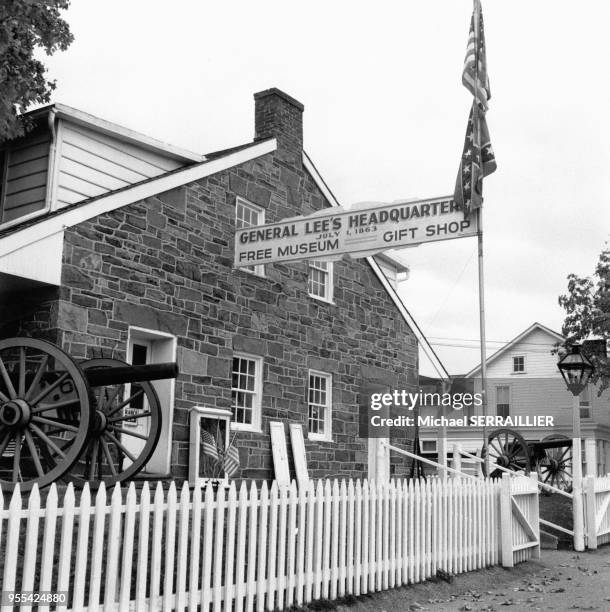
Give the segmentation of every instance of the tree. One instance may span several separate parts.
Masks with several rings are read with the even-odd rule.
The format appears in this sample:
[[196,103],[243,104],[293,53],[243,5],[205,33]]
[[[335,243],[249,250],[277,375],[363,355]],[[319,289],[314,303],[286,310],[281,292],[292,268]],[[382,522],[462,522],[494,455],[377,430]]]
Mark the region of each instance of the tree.
[[[607,244],[600,255],[593,278],[582,278],[570,273],[568,277],[568,293],[559,297],[559,305],[565,309],[566,315],[562,329],[562,333],[566,339],[566,344],[572,344],[592,338],[596,338],[605,341],[607,346],[610,336],[610,248]],[[601,381],[600,392],[610,386],[610,359],[595,353],[588,355],[596,368],[592,377],[593,382]]]
[[73,40],[68,24],[60,17],[60,11],[69,7],[69,0],[1,0],[0,5],[0,96],[0,141],[22,135],[30,126],[29,122],[19,117],[32,103],[48,103],[57,83],[45,79],[46,66],[34,56],[34,52],[41,47],[49,57],[58,50],[66,50]]

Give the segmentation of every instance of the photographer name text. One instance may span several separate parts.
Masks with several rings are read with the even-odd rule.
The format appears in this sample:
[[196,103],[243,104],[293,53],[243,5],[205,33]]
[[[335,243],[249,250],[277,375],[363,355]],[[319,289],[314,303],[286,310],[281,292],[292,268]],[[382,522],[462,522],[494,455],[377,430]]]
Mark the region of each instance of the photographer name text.
[[510,427],[554,427],[554,417],[545,415],[520,415],[503,417],[486,415],[466,416],[457,418],[426,416],[412,416],[402,415],[395,417],[383,417],[377,414],[370,417],[370,422],[373,427],[412,427],[417,425],[421,427]]

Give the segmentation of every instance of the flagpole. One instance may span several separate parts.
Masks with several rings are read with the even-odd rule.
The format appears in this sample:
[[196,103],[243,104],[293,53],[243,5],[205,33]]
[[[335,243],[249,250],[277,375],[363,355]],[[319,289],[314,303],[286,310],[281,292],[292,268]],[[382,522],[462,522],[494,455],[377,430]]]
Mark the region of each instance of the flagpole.
[[[478,246],[478,278],[479,300],[480,355],[481,363],[482,404],[482,411],[485,418],[488,413],[487,388],[486,355],[485,303],[484,300],[484,274],[483,241],[482,208],[478,208],[477,212],[478,234],[477,232]],[[488,448],[487,427],[484,419],[483,430],[483,459],[487,460]]]
[[[486,340],[485,317],[484,286],[484,261],[482,211],[482,206],[477,207],[478,270],[479,314],[480,352],[481,366],[482,411],[485,418],[488,413],[486,360]],[[480,149],[480,127],[478,117],[479,110],[478,105],[478,78],[479,62],[480,6],[480,0],[473,0],[474,12],[474,51],[475,55],[474,70],[474,84],[473,129],[474,143],[475,147]],[[488,444],[486,418],[484,419],[483,428],[483,457],[487,462]],[[483,171],[481,159],[481,173]],[[472,189],[476,189],[474,183]]]

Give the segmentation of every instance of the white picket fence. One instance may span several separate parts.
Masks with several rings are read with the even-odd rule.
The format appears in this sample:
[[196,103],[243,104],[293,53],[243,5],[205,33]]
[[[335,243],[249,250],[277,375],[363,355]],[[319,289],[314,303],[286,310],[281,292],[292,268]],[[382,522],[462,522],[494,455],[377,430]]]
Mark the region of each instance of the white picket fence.
[[585,510],[585,533],[587,537],[587,548],[596,549],[598,545],[610,543],[610,474],[602,477],[586,476],[583,481],[584,504]]
[[385,486],[366,481],[317,481],[306,488],[250,485],[219,490],[215,496],[211,487],[189,489],[186,483],[178,493],[172,482],[166,494],[159,483],[152,496],[147,483],[139,493],[132,483],[126,491],[116,485],[109,499],[102,485],[93,500],[88,487],[77,495],[70,484],[59,504],[57,488],[52,485],[43,504],[37,488],[25,500],[16,488],[6,507],[0,497],[0,558],[3,591],[17,590],[68,591],[68,601],[57,609],[88,610],[149,610],[256,611],[280,609],[318,599],[355,595],[423,581],[441,570],[455,575],[499,563],[501,540],[501,482],[435,478],[424,481],[393,481]]

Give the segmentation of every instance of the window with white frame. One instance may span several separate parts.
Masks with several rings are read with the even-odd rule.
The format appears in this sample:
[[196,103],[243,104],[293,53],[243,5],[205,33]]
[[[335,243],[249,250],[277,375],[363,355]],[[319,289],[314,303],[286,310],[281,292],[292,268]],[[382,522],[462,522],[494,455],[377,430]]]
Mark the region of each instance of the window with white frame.
[[263,361],[261,357],[244,354],[234,354],[232,370],[232,403],[233,419],[230,427],[237,429],[260,431],[261,425],[262,372],[263,368]]
[[[240,229],[265,224],[265,210],[239,197],[236,200],[236,229]],[[265,276],[265,267],[263,263],[258,265],[247,266],[239,268],[261,276]]]
[[420,450],[421,454],[437,454],[437,439],[420,439]]
[[587,419],[591,418],[591,395],[589,386],[586,386],[580,394],[579,397],[580,419]]
[[318,371],[310,370],[308,384],[308,437],[312,439],[325,440],[330,441],[332,437],[331,425],[332,421],[332,375]]
[[310,296],[327,301],[331,302],[333,298],[333,263],[322,261],[310,261],[308,268],[308,292]]
[[510,390],[509,386],[496,386],[496,412],[497,416],[504,417],[508,417],[510,412]]
[[521,373],[525,373],[525,356],[520,355],[522,356],[513,356],[513,373],[517,374]]

